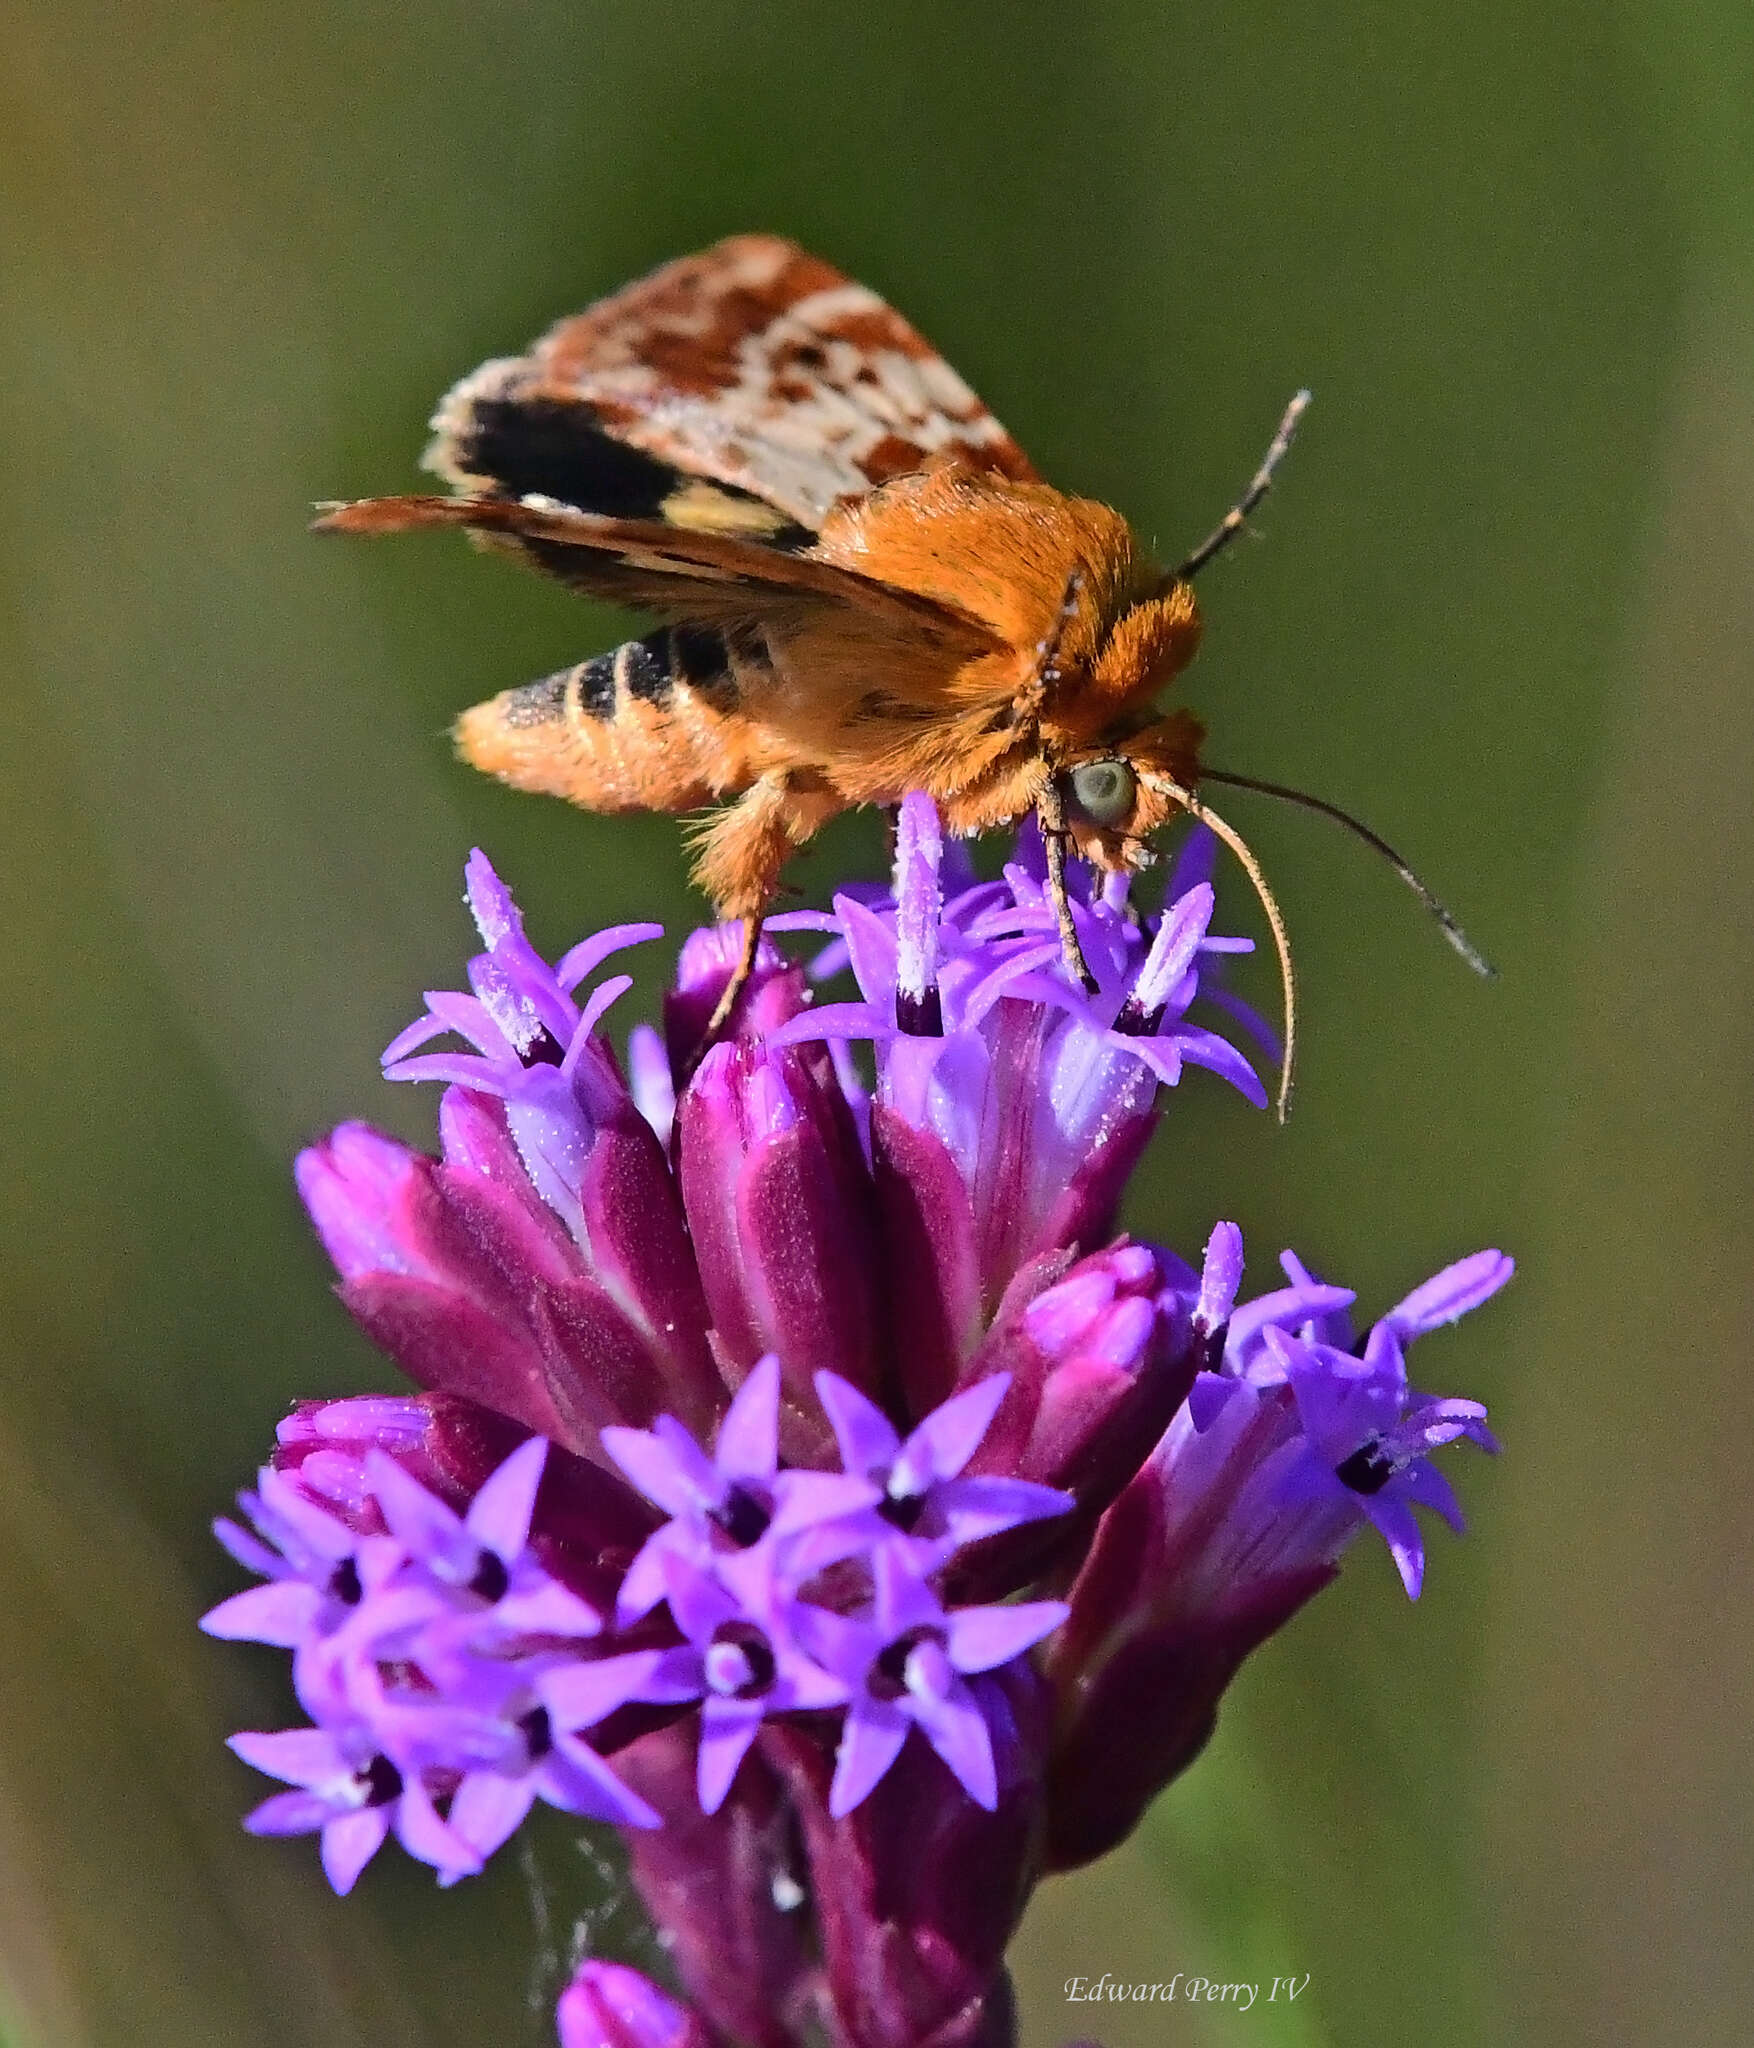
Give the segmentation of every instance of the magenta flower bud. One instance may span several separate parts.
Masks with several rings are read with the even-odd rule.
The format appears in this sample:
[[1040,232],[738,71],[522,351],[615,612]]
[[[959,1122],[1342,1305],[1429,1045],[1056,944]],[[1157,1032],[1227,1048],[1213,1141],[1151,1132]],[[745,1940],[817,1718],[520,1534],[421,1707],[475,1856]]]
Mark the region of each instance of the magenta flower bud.
[[845,2038],[864,2048],[915,2048],[924,2043],[986,2048],[1012,2039],[1002,1957],[1039,1872],[1043,1817],[1040,1771],[1047,1738],[1049,1694],[1031,1664],[1022,1659],[989,1676],[970,1680],[991,1736],[998,1781],[991,1811],[964,1794],[940,1756],[916,1732],[867,1799],[840,1821],[830,1816],[834,1758],[805,1731],[779,1726],[766,1731],[764,1747],[780,1768],[801,1824],[820,1939],[825,1987]]
[[[411,1399],[368,1396],[301,1405],[279,1426],[272,1464],[359,1534],[380,1534],[383,1527],[366,1465],[372,1451],[386,1455],[443,1503],[462,1510],[526,1437],[526,1432],[503,1416],[458,1397],[430,1394]],[[531,1549],[558,1580],[600,1608],[609,1609],[628,1566],[655,1528],[658,1517],[616,1473],[555,1446],[547,1456],[530,1528]]]
[[687,1995],[718,2034],[754,2048],[793,2048],[807,2026],[815,1988],[806,1872],[799,1863],[795,1824],[778,1779],[758,1747],[743,1760],[735,1798],[710,1817],[702,1813],[697,1796],[697,1726],[687,1723],[644,1736],[615,1755],[619,1777],[663,1816],[663,1828],[627,1836],[631,1879],[664,1938]]
[[557,2004],[556,2019],[560,2048],[713,2048],[711,2035],[699,2016],[658,1989],[641,1972],[622,1964],[587,1958],[579,1967]]
[[[690,1062],[699,1051],[706,1027],[739,959],[744,931],[738,920],[692,932],[679,951],[675,983],[663,999],[664,1036],[673,1073],[679,1084]],[[799,1014],[809,1002],[804,974],[764,938],[758,948],[755,968],[732,1013],[725,1038],[762,1040]]]
[[738,1379],[767,1351],[779,1356],[787,1411],[782,1420],[782,1443],[789,1457],[809,1460],[828,1440],[812,1390],[812,1373],[825,1368],[867,1391],[879,1385],[883,1338],[871,1185],[851,1116],[826,1057],[817,1049],[779,1051],[741,1041],[712,1049],[679,1106],[679,1168],[684,1201],[721,1360]]
[[598,1428],[608,1422],[644,1424],[665,1408],[707,1428],[723,1403],[724,1389],[706,1343],[706,1311],[674,1188],[656,1137],[623,1093],[600,1095],[589,1137],[569,1162],[569,1219],[538,1197],[503,1101],[454,1086],[445,1097],[440,1121],[446,1160],[432,1161],[359,1124],[344,1125],[297,1162],[298,1188],[342,1276],[341,1297],[362,1327],[422,1386],[477,1401],[576,1451],[595,1454]]
[[1006,1474],[1071,1493],[1077,1508],[1060,1521],[1036,1523],[995,1537],[957,1562],[954,1583],[960,1597],[993,1598],[1082,1555],[1098,1518],[1139,1470],[1186,1397],[1205,1354],[1189,1314],[1200,1282],[1172,1252],[1124,1240],[1073,1265],[1060,1279],[1000,1321],[969,1365],[970,1384],[1002,1370],[1012,1384],[969,1468],[971,1474]]

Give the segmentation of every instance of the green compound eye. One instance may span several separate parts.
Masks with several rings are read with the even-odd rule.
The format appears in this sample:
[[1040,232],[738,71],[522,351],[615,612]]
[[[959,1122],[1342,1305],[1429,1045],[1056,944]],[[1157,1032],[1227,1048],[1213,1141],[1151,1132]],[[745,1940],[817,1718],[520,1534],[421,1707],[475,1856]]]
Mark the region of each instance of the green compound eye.
[[1118,827],[1132,814],[1138,789],[1133,771],[1124,761],[1111,759],[1085,763],[1074,769],[1071,778],[1072,795],[1078,807],[1093,822],[1102,827]]

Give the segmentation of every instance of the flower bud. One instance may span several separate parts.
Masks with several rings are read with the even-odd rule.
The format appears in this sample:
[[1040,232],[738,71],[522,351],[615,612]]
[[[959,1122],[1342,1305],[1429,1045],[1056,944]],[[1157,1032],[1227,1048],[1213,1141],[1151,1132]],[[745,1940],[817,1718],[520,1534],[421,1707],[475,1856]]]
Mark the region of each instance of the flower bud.
[[714,1046],[683,1098],[679,1112],[679,1168],[686,1211],[720,1355],[729,1376],[738,1380],[769,1350],[779,1355],[786,1400],[781,1442],[789,1458],[807,1460],[828,1443],[810,1376],[825,1368],[865,1390],[878,1385],[883,1334],[876,1274],[871,1186],[851,1116],[825,1056],[818,1049],[777,1051],[742,1041]]
[[[663,997],[664,1034],[672,1069],[679,1088],[692,1060],[698,1055],[709,1021],[740,959],[744,929],[738,920],[694,931],[680,948],[675,985]],[[758,947],[754,971],[736,1003],[723,1038],[762,1040],[800,1013],[808,1003],[804,974],[764,938]]]
[[989,2047],[1012,2038],[1002,1957],[1038,1874],[1042,1823],[1041,1762],[1047,1734],[1048,1694],[1030,1663],[1020,1661],[974,1681],[992,1736],[997,1775],[997,1806],[989,1813],[964,1794],[927,1743],[911,1737],[882,1781],[859,1807],[837,1822],[828,1813],[833,1759],[809,1733],[783,1725],[765,1731],[763,1745],[779,1768],[802,1825],[827,1993],[845,2037],[860,2048]]
[[589,1958],[582,1962],[557,2004],[556,2019],[561,2048],[712,2048],[711,2036],[699,2016],[665,1994],[639,1971],[621,1964]]
[[1186,1397],[1203,1354],[1188,1312],[1199,1282],[1173,1253],[1124,1239],[1083,1260],[1002,1318],[968,1367],[970,1385],[999,1370],[1011,1375],[1011,1386],[969,1468],[970,1475],[999,1474],[1031,1480],[1073,1493],[1077,1507],[1062,1519],[1028,1525],[982,1544],[957,1563],[953,1582],[959,1598],[991,1599],[1082,1555],[1097,1519],[1139,1470]]
[[723,1404],[724,1390],[707,1347],[705,1305],[660,1146],[625,1094],[600,1093],[583,1139],[543,1158],[570,1190],[571,1223],[539,1196],[524,1164],[531,1133],[514,1143],[515,1108],[482,1093],[452,1088],[440,1114],[446,1159],[434,1162],[359,1124],[344,1125],[298,1161],[299,1190],[342,1276],[342,1299],[369,1335],[421,1385],[476,1401],[576,1451],[595,1456],[598,1427],[607,1422],[646,1423],[665,1409],[706,1428]]
[[662,1828],[627,1836],[630,1875],[656,1926],[661,1928],[685,1990],[718,2034],[757,2048],[791,2048],[806,2024],[815,1981],[803,1872],[797,1867],[794,1823],[780,1785],[758,1747],[743,1760],[734,1797],[710,1817],[701,1811],[697,1795],[697,1727],[691,1724],[648,1734],[619,1752],[615,1765],[622,1780],[664,1816]]

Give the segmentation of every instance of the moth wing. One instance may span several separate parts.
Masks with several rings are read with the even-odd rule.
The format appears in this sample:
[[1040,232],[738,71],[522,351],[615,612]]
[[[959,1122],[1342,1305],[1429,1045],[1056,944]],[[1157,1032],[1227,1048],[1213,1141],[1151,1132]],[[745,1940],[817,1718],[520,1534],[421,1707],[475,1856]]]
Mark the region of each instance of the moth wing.
[[812,618],[840,609],[896,634],[919,638],[951,657],[991,646],[991,631],[947,602],[887,586],[837,564],[776,550],[745,536],[695,530],[656,520],[611,517],[537,499],[408,495],[322,506],[314,531],[371,534],[459,526],[492,543],[504,543],[573,587],[678,621],[710,625]]
[[461,493],[517,498],[535,495],[583,510],[738,536],[782,551],[807,547],[833,507],[895,477],[944,462],[1022,482],[1036,479],[1025,453],[954,370],[878,295],[782,238],[745,234],[673,262],[552,328],[522,356],[489,361],[456,386],[438,408],[426,464]]

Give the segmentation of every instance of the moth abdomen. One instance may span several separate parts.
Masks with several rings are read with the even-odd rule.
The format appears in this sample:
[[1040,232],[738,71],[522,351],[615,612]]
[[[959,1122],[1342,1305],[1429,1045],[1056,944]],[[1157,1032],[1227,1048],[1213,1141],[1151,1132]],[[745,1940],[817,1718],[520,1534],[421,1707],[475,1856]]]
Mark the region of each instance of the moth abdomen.
[[472,764],[519,788],[560,795],[588,810],[688,809],[744,786],[735,718],[743,694],[726,636],[715,628],[682,625],[665,628],[500,695],[465,712],[455,728],[459,751]]

